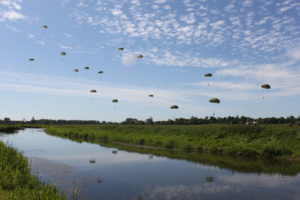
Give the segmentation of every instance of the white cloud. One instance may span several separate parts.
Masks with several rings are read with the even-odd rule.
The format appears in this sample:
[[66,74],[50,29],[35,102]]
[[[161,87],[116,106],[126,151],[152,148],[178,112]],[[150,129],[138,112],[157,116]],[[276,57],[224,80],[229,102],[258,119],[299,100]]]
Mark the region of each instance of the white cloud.
[[[7,72],[0,71],[0,90],[16,91],[20,92],[33,93],[38,93],[51,95],[74,96],[91,96],[89,91],[92,89],[96,89],[97,93],[92,96],[94,97],[105,98],[110,100],[113,98],[117,98],[121,101],[144,103],[148,101],[148,94],[154,94],[157,98],[154,100],[158,103],[157,105],[164,107],[168,107],[171,102],[189,102],[189,99],[181,92],[169,90],[159,89],[149,89],[140,87],[119,85],[113,85],[109,83],[96,81],[92,81],[87,79],[69,78],[54,76],[49,76],[34,74],[24,73],[22,74]],[[17,79],[21,82],[16,82]]]
[[25,16],[18,12],[11,10],[9,11],[5,11],[1,13],[1,17],[6,20],[10,20],[15,21],[20,19],[24,19],[25,17]]
[[157,65],[175,66],[186,67],[186,66],[195,67],[208,68],[212,67],[215,68],[226,67],[230,65],[230,64],[234,64],[233,62],[225,61],[221,59],[217,58],[202,58],[201,56],[189,55],[186,51],[184,54],[178,51],[157,50],[156,48],[148,50],[145,54],[149,63]]
[[1,2],[0,0],[0,4],[2,4],[4,6],[9,6],[10,5],[10,1],[6,0],[2,0]]
[[[226,43],[231,51],[235,51],[249,56],[249,52],[253,51],[258,53],[263,52],[267,53],[283,51],[291,45],[300,43],[300,30],[297,24],[298,19],[298,15],[288,14],[281,16],[281,13],[274,13],[266,12],[266,10],[276,9],[293,11],[300,10],[300,4],[295,0],[291,0],[290,3],[284,3],[277,5],[263,2],[258,2],[255,10],[250,9],[254,3],[254,0],[249,0],[241,2],[229,1],[225,13],[213,3],[196,1],[178,1],[178,6],[171,9],[169,4],[160,7],[160,4],[168,2],[165,0],[157,0],[152,3],[146,3],[142,1],[125,1],[109,2],[98,1],[95,6],[89,6],[94,9],[88,11],[81,9],[76,10],[74,14],[78,23],[86,23],[99,26],[101,32],[111,34],[113,38],[117,37],[126,41],[130,36],[138,41],[158,40],[154,44],[166,45],[200,45],[204,48],[218,48]],[[241,7],[242,13],[237,8],[237,7]],[[169,6],[165,10],[164,6]]]
[[296,68],[292,69],[288,68],[282,64],[283,65],[277,64],[267,64],[263,65],[252,65],[254,66],[248,65],[241,66],[234,68],[226,69],[222,69],[218,71],[217,70],[217,75],[239,77],[250,80],[254,80],[263,82],[267,81],[272,82],[275,84],[276,82],[289,81],[299,81],[300,75],[298,74],[299,68]]
[[23,19],[26,19],[26,16],[21,13],[20,11],[22,8],[20,4],[24,0],[1,0],[0,3],[1,6],[2,4],[2,8],[0,8],[0,22],[7,21],[5,20],[15,21]]
[[257,84],[246,82],[232,82],[218,81],[220,82],[214,81],[203,81],[201,82],[191,83],[187,85],[206,87],[209,87],[213,89],[218,89],[236,91],[242,91],[257,90],[259,87],[259,85]]
[[12,6],[17,10],[21,10],[22,8],[20,5],[15,2],[12,2]]
[[6,28],[7,28],[12,31],[17,32],[21,31],[17,28],[16,27],[7,25]]
[[1,4],[5,7],[9,9],[14,9],[19,10],[23,8],[18,4],[20,3],[24,0],[1,0],[0,3]]
[[256,65],[250,66],[252,65],[239,66],[235,68],[220,69],[215,74],[222,77],[233,77],[237,78],[241,80],[247,80],[248,82],[252,82],[258,85],[265,83],[270,84],[272,89],[267,93],[271,96],[283,96],[300,95],[299,79],[300,81],[300,66],[292,62],[286,62],[288,63],[274,64]]
[[288,56],[293,59],[298,60],[300,60],[300,48],[296,48],[288,51]]
[[35,42],[40,45],[45,45],[45,41],[41,40]]
[[122,13],[122,11],[118,9],[112,9],[111,12],[113,15],[121,15]]
[[242,5],[243,3],[243,6],[247,7],[252,6],[253,2],[252,0],[247,0],[243,1]]
[[68,50],[74,49],[70,46],[64,45],[62,44],[57,45],[60,47],[58,48],[65,49],[70,49]]
[[76,5],[79,7],[88,7],[88,5],[82,1],[81,1]]
[[29,34],[28,32],[27,37],[33,39],[31,38],[35,38],[35,35],[34,35],[30,33]]
[[129,67],[133,65],[134,65],[134,64],[136,60],[136,56],[132,53],[123,53],[125,54],[121,54],[121,60],[123,65],[127,67]]
[[64,37],[65,36],[68,38],[72,38],[74,36],[72,34],[68,33],[64,33]]
[[164,3],[167,1],[165,0],[154,0],[154,3],[160,3],[158,4]]

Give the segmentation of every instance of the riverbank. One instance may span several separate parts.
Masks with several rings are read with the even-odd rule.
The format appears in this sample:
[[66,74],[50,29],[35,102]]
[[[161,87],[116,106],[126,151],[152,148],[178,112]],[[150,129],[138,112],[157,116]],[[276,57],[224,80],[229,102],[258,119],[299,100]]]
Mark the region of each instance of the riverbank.
[[[37,177],[30,174],[30,170],[28,162],[26,158],[19,152],[14,148],[6,145],[0,141],[0,200],[28,200],[26,199],[34,200],[64,200],[65,198],[56,188],[50,185],[45,184],[39,181]],[[9,128],[2,126],[0,130],[2,133],[4,129],[6,130],[13,131],[14,127],[12,126]]]
[[0,132],[11,133],[12,133],[20,129],[22,127],[19,125],[2,125],[4,124],[0,125]]
[[130,145],[138,145],[144,147],[163,149],[174,151],[185,152],[208,153],[218,155],[224,155],[234,157],[257,159],[282,160],[299,160],[300,156],[300,126],[278,125],[262,125],[256,126],[215,124],[213,125],[76,125],[48,126],[45,131],[49,134],[64,137],[76,140],[105,143],[109,144],[120,143]]
[[39,125],[23,124],[0,124],[0,132],[9,133],[13,133],[17,131],[18,130],[24,129],[27,128],[41,128],[45,126]]

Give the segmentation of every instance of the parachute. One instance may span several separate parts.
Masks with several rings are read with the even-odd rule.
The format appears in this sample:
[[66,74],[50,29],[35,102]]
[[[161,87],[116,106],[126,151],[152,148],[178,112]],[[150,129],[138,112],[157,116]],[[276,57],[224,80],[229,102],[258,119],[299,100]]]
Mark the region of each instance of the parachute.
[[[203,76],[208,77],[212,77],[212,73],[207,73]],[[210,85],[210,83],[208,83],[208,88]]]
[[77,69],[72,70],[75,72],[79,72],[79,70]]
[[262,83],[261,88],[266,89],[271,89],[271,86],[268,84],[263,84]]
[[[112,103],[118,103],[118,99],[114,99],[113,98]],[[116,110],[116,106],[114,105],[113,109]]]
[[103,74],[104,72],[103,71],[99,71],[98,74]]
[[220,103],[220,100],[217,98],[212,98],[208,101],[211,103]]
[[172,105],[171,107],[170,105],[170,109],[176,109],[180,108],[176,105]]
[[91,68],[87,66],[83,68],[86,70],[89,70]]
[[43,27],[41,28],[48,29],[48,26],[46,25],[44,25],[40,27]]
[[36,61],[34,60],[36,59],[32,58],[27,59],[31,62]]
[[[153,94],[149,94],[148,96],[149,98],[153,98],[155,96]],[[152,103],[152,100],[150,100],[150,103]]]
[[61,52],[60,55],[62,56],[66,56],[66,52]]
[[125,49],[122,47],[118,48],[118,49],[120,52],[120,58],[122,55],[122,53]]
[[[262,83],[261,88],[266,89],[271,89],[271,86],[268,84],[263,84]],[[264,95],[262,98],[263,99],[265,99]]]
[[94,93],[98,92],[94,89],[89,91],[92,93]]
[[141,54],[142,55],[138,55],[137,58],[137,59],[141,59],[145,57]]

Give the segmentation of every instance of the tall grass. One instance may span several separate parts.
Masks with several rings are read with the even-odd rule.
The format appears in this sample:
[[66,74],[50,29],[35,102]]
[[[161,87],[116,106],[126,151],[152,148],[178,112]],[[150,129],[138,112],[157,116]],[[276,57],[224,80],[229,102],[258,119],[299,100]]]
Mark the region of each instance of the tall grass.
[[135,145],[146,147],[164,148],[175,151],[195,152],[204,153],[210,153],[218,155],[226,155],[238,157],[273,159],[300,159],[300,126],[276,125],[246,126],[247,125],[218,125],[76,125],[50,126],[46,128],[46,132],[50,134],[84,141],[112,143]]
[[7,200],[5,199],[14,200],[61,200],[65,199],[63,195],[54,187],[50,185],[45,184],[39,181],[37,177],[31,175],[28,163],[26,158],[22,154],[12,147],[6,145],[2,142],[0,142],[0,194],[1,200]]

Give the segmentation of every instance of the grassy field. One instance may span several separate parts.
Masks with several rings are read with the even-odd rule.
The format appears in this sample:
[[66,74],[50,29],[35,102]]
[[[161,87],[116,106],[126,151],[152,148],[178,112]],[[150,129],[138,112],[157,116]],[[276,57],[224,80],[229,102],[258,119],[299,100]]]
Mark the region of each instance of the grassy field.
[[167,149],[172,151],[209,153],[217,155],[225,155],[233,157],[239,157],[257,159],[282,160],[280,159],[299,160],[300,156],[300,126],[278,125],[261,125],[257,126],[235,125],[64,125],[60,126],[48,126],[45,131],[49,134],[77,140],[106,143],[111,144],[133,145],[137,147],[143,147],[161,149]]
[[[62,200],[66,198],[54,187],[50,185],[45,184],[39,181],[37,177],[31,175],[28,163],[26,158],[22,154],[12,147],[7,146],[2,142],[0,142],[0,199],[3,200],[58,200]],[[0,126],[0,131],[3,132],[3,130],[9,131],[13,131],[14,128],[11,126],[5,128],[5,126]]]

